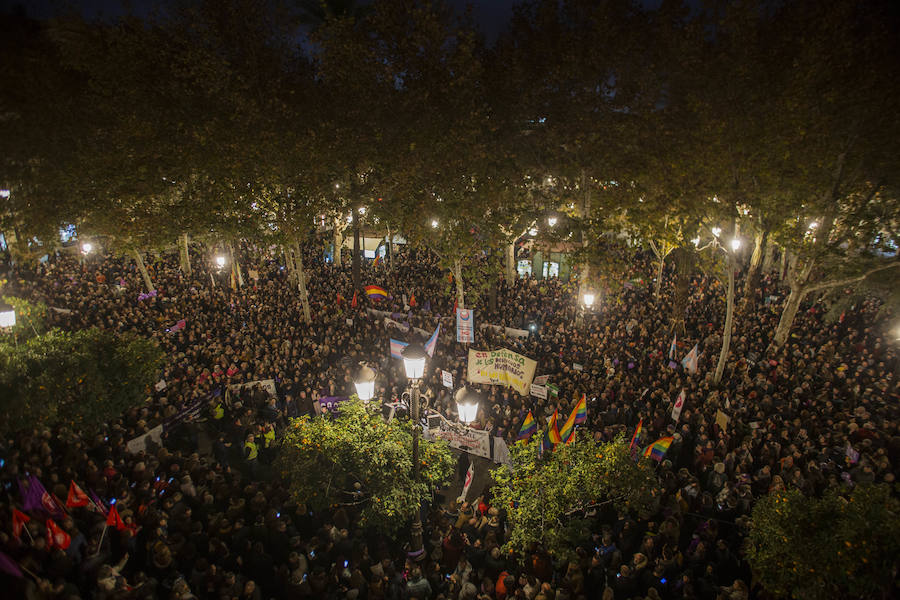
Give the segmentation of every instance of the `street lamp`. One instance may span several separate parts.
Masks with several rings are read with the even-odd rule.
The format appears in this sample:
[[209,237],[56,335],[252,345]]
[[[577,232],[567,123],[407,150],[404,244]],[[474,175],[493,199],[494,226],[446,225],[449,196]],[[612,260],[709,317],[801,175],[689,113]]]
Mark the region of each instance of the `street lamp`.
[[713,227],[711,230],[711,231],[716,238],[718,238],[721,233],[721,228],[719,227]]
[[741,245],[741,240],[738,238],[733,238],[731,241],[731,247],[733,251],[736,251],[740,249]]
[[557,223],[558,221],[557,217],[549,217],[548,219],[548,223],[550,227],[554,227]]
[[358,397],[364,402],[370,401],[374,396],[376,372],[364,363],[361,363],[355,383]]
[[[413,469],[413,483],[417,484],[419,480],[419,449],[418,445],[420,430],[419,407],[419,382],[424,374],[426,360],[428,356],[422,344],[418,341],[412,341],[405,347],[401,353],[407,378],[410,382],[410,413],[413,424],[412,457]],[[411,545],[412,551],[408,554],[416,560],[424,559],[424,549],[422,537],[422,525],[420,515],[420,508],[417,504],[414,508],[414,513],[411,531]]]
[[81,247],[81,250],[84,255],[87,255],[91,253],[93,249],[93,244],[89,242],[84,242]]
[[220,255],[215,258],[215,260],[216,264],[219,269],[224,268],[226,262],[226,258],[224,256]]
[[595,294],[588,292],[583,295],[583,302],[586,308],[590,309],[594,303],[595,299]]
[[16,322],[16,316],[14,307],[8,303],[1,299],[0,300],[0,328],[9,328],[15,326]]
[[466,426],[470,425],[476,419],[482,394],[465,386],[456,391],[455,398],[460,422]]
[[438,222],[436,219],[432,219],[431,223],[431,227],[433,228],[437,228],[438,226]]
[[530,236],[534,237],[537,236],[538,232],[538,229],[534,227],[531,227],[528,232]]

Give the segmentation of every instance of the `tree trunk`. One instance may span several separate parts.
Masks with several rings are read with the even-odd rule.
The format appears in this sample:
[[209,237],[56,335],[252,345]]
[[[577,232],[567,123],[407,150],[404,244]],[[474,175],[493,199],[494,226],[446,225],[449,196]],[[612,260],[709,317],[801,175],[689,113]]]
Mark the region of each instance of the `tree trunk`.
[[751,310],[757,302],[755,296],[761,277],[761,268],[762,258],[767,249],[768,241],[768,231],[763,231],[757,234],[754,248],[751,258],[745,283],[744,292],[743,309],[745,312]]
[[352,266],[352,279],[354,291],[360,289],[360,239],[359,216],[355,213],[353,216],[354,221],[353,242],[353,252],[351,264]]
[[726,296],[726,317],[724,326],[722,346],[714,378],[714,384],[718,386],[723,375],[729,352],[733,326],[734,300],[735,260],[734,254],[729,254],[727,262],[728,274],[728,280]]
[[340,220],[340,217],[334,219],[333,240],[334,247],[333,252],[333,264],[337,267],[342,267],[342,254],[341,250],[343,245],[343,238]]
[[789,254],[785,248],[781,248],[781,257],[779,273],[779,280],[783,281],[787,275],[788,264]]
[[191,274],[191,269],[189,247],[189,237],[188,233],[183,233],[180,237],[180,246],[181,268],[184,275],[189,277]]
[[655,287],[655,298],[659,301],[660,296],[663,274],[665,262],[665,257],[660,254],[657,256],[658,260]]
[[388,226],[387,230],[387,234],[385,246],[386,248],[386,260],[384,260],[385,266],[392,270],[393,268],[392,236],[391,230]]
[[455,260],[453,268],[454,282],[456,287],[456,291],[458,308],[461,309],[465,308],[464,299],[464,289],[462,276],[461,261]]
[[240,263],[231,243],[229,242],[227,246],[231,263],[231,267],[234,273],[238,288],[242,288],[244,284],[243,279]]
[[288,274],[288,280],[290,284],[294,284],[296,282],[295,269],[290,247],[286,245],[282,245],[282,249],[284,257],[285,266]]
[[763,261],[761,269],[762,273],[769,273],[772,269],[772,265],[774,261],[776,248],[774,243],[767,240],[764,255]]
[[295,241],[293,246],[295,271],[297,276],[297,283],[301,301],[305,323],[311,324],[311,313],[303,260],[299,242]]
[[687,306],[690,293],[690,284],[693,273],[696,257],[694,250],[690,248],[681,247],[675,250],[676,253],[674,257],[676,266],[676,274],[675,295],[672,306],[672,314],[673,328],[676,332],[685,333],[685,327],[684,323]]
[[782,347],[787,339],[797,312],[804,296],[806,295],[802,288],[792,288],[782,312],[780,320],[775,332],[771,345],[774,349],[778,349]]
[[154,286],[140,252],[137,250],[132,250],[132,255],[144,281],[144,283],[148,293],[154,290]]
[[511,244],[506,245],[505,250],[505,274],[507,282],[510,286],[515,280],[517,275],[515,255],[516,244],[514,240]]

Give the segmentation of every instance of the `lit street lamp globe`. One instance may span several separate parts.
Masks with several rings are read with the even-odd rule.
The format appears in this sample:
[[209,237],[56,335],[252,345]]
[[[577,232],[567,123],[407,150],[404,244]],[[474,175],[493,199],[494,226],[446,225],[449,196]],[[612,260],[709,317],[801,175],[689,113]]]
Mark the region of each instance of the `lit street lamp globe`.
[[460,422],[467,426],[472,423],[476,419],[479,406],[482,396],[480,393],[467,387],[462,387],[456,392],[455,397]]
[[591,293],[585,293],[583,296],[583,303],[587,308],[591,308],[595,301],[595,294]]
[[216,256],[215,260],[217,267],[221,269],[225,266],[226,260],[224,256]]
[[374,396],[376,372],[365,364],[363,363],[359,369],[355,383],[358,397],[365,402],[370,401]]
[[425,367],[425,363],[428,355],[420,342],[411,342],[401,353],[407,378],[411,380],[420,380],[423,376]]
[[13,306],[4,301],[0,300],[0,328],[9,328],[15,326],[16,322],[16,317],[15,310]]

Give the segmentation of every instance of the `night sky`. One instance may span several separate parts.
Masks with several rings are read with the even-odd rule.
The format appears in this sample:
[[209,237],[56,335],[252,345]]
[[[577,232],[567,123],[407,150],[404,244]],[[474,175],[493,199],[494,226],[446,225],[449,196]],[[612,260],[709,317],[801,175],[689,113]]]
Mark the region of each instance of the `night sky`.
[[[9,12],[17,5],[23,6],[27,16],[41,19],[51,17],[64,6],[77,7],[84,17],[90,19],[100,16],[116,16],[124,14],[129,11],[123,8],[123,0],[0,0],[0,11]],[[461,13],[467,4],[473,5],[475,18],[489,40],[493,40],[506,25],[510,17],[513,5],[519,0],[447,0]],[[126,0],[125,5],[130,7],[131,11],[139,15],[146,15],[158,3],[153,0]]]

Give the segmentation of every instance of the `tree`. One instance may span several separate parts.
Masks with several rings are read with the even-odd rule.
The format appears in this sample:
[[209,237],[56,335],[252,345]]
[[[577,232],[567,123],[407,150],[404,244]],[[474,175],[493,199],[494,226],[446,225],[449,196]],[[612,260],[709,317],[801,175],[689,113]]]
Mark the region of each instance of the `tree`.
[[395,420],[385,423],[378,407],[365,405],[354,396],[349,401],[341,402],[337,414],[294,419],[285,431],[276,465],[295,499],[317,509],[347,507],[359,511],[362,523],[377,530],[392,532],[404,525],[430,496],[430,488],[445,483],[452,472],[455,460],[447,444],[441,441],[422,440],[419,444],[421,478],[418,483],[413,483],[412,466],[412,422]]
[[751,524],[745,547],[747,559],[765,589],[772,594],[806,600],[849,598],[887,598],[896,580],[900,550],[900,503],[887,485],[874,486],[858,486],[849,493],[833,488],[821,498],[808,498],[797,490],[775,492],[759,500],[754,506]]
[[540,436],[534,435],[530,441],[517,443],[510,448],[511,467],[501,466],[491,472],[496,485],[494,500],[497,505],[506,507],[512,532],[504,548],[525,555],[534,543],[539,543],[550,553],[561,558],[571,556],[578,541],[577,536],[584,524],[584,511],[609,503],[619,509],[641,512],[650,507],[655,493],[652,473],[646,461],[635,463],[623,438],[600,444],[587,435],[578,435],[574,443],[557,445],[556,449],[539,456]]
[[35,336],[23,343],[15,344],[4,342],[0,351],[0,429],[8,431],[60,423],[90,431],[143,401],[147,397],[149,386],[157,379],[162,363],[162,352],[153,341],[129,335],[91,328],[72,333],[55,330]]

